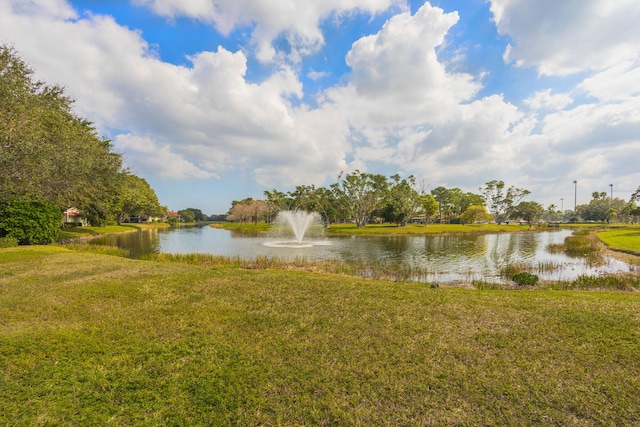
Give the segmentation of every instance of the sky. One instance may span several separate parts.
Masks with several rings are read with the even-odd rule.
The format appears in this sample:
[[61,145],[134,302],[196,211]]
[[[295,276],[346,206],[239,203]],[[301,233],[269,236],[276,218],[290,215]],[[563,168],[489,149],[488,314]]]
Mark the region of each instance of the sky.
[[496,180],[532,191],[527,199],[566,210],[588,202],[595,190],[628,200],[640,183],[640,24],[640,2],[633,0],[435,0],[431,2],[395,0],[0,0],[0,43],[13,47],[41,81],[61,85],[74,101],[74,112],[94,123],[101,136],[110,140],[132,172],[150,182],[163,205],[173,210],[196,208],[209,215],[227,213],[233,200],[264,198],[264,190],[292,191],[296,185],[330,186],[340,173],[363,172],[406,177],[413,175],[427,192],[439,186],[477,192],[487,181]]

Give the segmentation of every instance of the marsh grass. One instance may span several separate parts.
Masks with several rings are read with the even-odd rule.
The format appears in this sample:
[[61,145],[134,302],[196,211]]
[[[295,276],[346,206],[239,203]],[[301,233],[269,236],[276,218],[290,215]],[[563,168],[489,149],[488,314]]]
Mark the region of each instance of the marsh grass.
[[556,271],[565,267],[562,264],[557,262],[547,260],[545,261],[538,261],[534,263],[523,261],[518,261],[506,263],[500,270],[500,277],[511,277],[516,274],[524,272],[533,273],[542,273]]
[[398,284],[323,273],[213,266],[195,259],[167,262],[136,260],[53,247],[0,249],[0,307],[1,423],[5,425],[353,425],[635,425],[640,418],[637,397],[640,393],[640,293],[543,290],[505,291],[484,283],[485,290],[434,288],[417,283]]
[[80,252],[87,252],[108,255],[123,257],[130,257],[130,250],[122,249],[116,246],[102,245],[93,245],[86,243],[73,242],[64,245],[65,248],[75,251]]
[[547,245],[546,250],[551,253],[563,253],[570,257],[579,258],[584,258],[589,266],[602,265],[605,261],[603,254],[605,248],[592,227],[587,228],[579,228],[574,231],[572,235],[565,237],[563,244],[551,244]]
[[297,257],[291,260],[275,256],[258,256],[254,258],[232,257],[195,253],[193,254],[154,254],[146,255],[141,259],[162,262],[172,262],[223,268],[240,268],[250,270],[270,269],[275,270],[296,270],[308,272],[318,272],[347,275],[376,280],[384,280],[397,282],[424,281],[432,271],[424,268],[393,263],[387,263],[383,262],[371,263],[358,260],[351,261],[331,260],[316,261],[303,257]]
[[636,273],[623,274],[602,276],[580,276],[575,280],[567,282],[553,282],[545,285],[546,288],[560,290],[583,290],[616,291],[640,291],[640,274]]

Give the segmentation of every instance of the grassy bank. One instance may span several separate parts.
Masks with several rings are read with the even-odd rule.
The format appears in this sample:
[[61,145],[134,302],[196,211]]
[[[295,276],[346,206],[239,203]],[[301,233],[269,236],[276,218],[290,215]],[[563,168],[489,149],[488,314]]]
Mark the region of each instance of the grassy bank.
[[90,226],[66,228],[61,232],[57,240],[62,242],[81,239],[89,238],[101,235],[134,231],[142,229],[142,230],[169,227],[169,224],[165,223],[138,223],[135,224],[111,225],[102,227],[94,227]]
[[635,425],[640,419],[640,363],[640,294],[635,292],[519,291],[432,288],[419,284],[401,284],[298,271],[241,269],[171,262],[142,261],[52,247],[0,249],[0,379],[1,423],[9,425],[580,425]]
[[328,235],[335,234],[362,235],[403,235],[426,234],[476,234],[491,233],[514,232],[527,232],[531,230],[541,230],[536,227],[523,226],[511,223],[512,224],[468,224],[464,225],[460,224],[410,224],[401,227],[393,224],[369,224],[364,227],[356,227],[355,224],[333,224],[328,227],[327,231]]
[[[540,231],[548,228],[533,226],[533,227],[517,225],[513,223],[509,224],[470,224],[466,225],[456,224],[409,224],[405,226],[398,226],[394,224],[369,224],[364,227],[356,227],[356,224],[332,224],[324,231],[328,235],[413,235],[436,234],[477,234],[511,232],[517,232]],[[253,224],[229,223],[217,223],[211,225],[214,227],[243,232],[266,232],[271,229],[270,225],[265,223]]]
[[610,248],[628,252],[633,254],[640,255],[640,227],[625,227],[624,228],[602,231],[597,234],[600,239]]

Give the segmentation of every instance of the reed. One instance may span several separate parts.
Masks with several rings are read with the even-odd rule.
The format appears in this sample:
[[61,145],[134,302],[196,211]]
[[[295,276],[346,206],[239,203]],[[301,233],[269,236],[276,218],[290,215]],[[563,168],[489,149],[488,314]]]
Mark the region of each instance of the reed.
[[65,248],[73,250],[79,252],[87,252],[99,254],[115,256],[124,257],[130,257],[130,250],[122,249],[116,246],[102,245],[93,245],[86,243],[80,243],[69,243],[64,245]]
[[545,261],[540,261],[536,264],[535,271],[538,273],[542,273],[555,271],[559,270],[563,268],[563,264],[553,261],[547,260]]
[[627,274],[600,276],[580,276],[575,280],[568,282],[554,282],[546,285],[547,288],[557,290],[579,290],[602,291],[640,291],[640,274]]
[[529,263],[522,261],[517,261],[513,262],[510,262],[504,265],[500,270],[500,277],[511,277],[516,274],[523,272],[530,272],[533,268]]

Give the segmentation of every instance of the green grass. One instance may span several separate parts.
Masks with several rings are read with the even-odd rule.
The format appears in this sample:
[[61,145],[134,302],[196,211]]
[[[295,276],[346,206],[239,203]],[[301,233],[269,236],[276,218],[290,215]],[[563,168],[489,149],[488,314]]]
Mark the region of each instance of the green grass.
[[[427,225],[417,224],[411,224],[401,227],[394,224],[369,224],[363,227],[356,227],[356,224],[332,224],[324,231],[328,235],[399,235],[424,234],[462,234],[485,233],[517,232],[540,231],[540,228],[535,227],[531,228],[514,224],[470,224],[466,225],[456,224],[431,224]],[[217,223],[211,225],[214,227],[224,228],[229,230],[245,232],[249,233],[266,232],[271,230],[270,225],[265,223],[253,224],[227,223]]]
[[630,227],[628,228],[618,229],[603,231],[597,234],[600,239],[608,246],[613,249],[621,250],[637,254],[640,254],[640,227]]
[[67,241],[102,235],[113,233],[118,233],[142,229],[143,230],[147,229],[169,227],[169,225],[165,223],[141,224],[111,225],[100,227],[93,227],[91,226],[66,228],[62,230],[58,238],[58,241]]
[[401,284],[320,273],[201,265],[194,259],[178,262],[141,261],[56,247],[0,248],[0,423],[7,425],[356,425],[635,425],[640,419],[640,293],[543,290],[507,291],[485,286],[485,290],[436,288],[417,283]]
[[[513,224],[469,224],[465,225],[459,224],[430,224],[426,225],[420,224],[408,224],[407,226],[401,227],[391,224],[369,224],[364,227],[356,227],[355,224],[331,224],[327,230],[327,234],[370,235],[388,235],[435,234],[467,234],[490,233],[513,232],[525,232],[530,231],[529,226],[522,226]],[[540,231],[536,227],[531,229]]]

